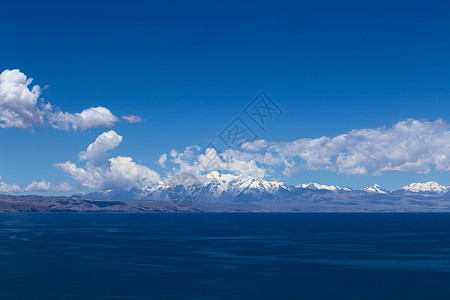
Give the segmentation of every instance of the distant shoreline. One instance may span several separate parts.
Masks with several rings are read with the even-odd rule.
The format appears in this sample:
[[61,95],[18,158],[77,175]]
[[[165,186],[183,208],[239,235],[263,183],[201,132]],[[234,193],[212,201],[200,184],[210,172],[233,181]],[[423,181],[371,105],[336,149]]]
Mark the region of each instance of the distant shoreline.
[[427,206],[413,207],[382,209],[378,205],[366,206],[350,205],[346,203],[313,203],[299,200],[298,202],[290,203],[275,203],[268,201],[245,203],[216,203],[199,201],[193,205],[184,207],[176,205],[169,201],[149,200],[104,200],[80,197],[59,197],[55,196],[51,197],[41,196],[20,196],[0,195],[0,213],[395,213],[399,212],[406,213],[443,213],[450,212],[450,208],[444,211],[441,207]]

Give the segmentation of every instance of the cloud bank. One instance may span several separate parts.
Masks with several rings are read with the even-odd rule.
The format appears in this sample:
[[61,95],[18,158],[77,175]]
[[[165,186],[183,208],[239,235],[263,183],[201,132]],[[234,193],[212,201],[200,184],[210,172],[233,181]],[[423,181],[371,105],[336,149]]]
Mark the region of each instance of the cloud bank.
[[[59,108],[54,108],[51,103],[39,103],[39,98],[42,93],[42,88],[37,85],[31,86],[33,79],[28,77],[17,69],[12,70],[4,70],[0,75],[0,128],[29,128],[35,126],[42,126],[47,125],[59,130],[84,130],[92,128],[105,127],[112,127],[119,122],[119,118],[112,113],[109,109],[101,106],[86,109],[79,113],[62,112]],[[142,118],[135,115],[121,117],[128,123],[137,123],[142,122]]]
[[[290,142],[283,142],[259,140],[243,145],[242,151],[228,150],[218,154],[215,149],[211,148],[202,153],[198,153],[199,147],[188,147],[182,154],[172,149],[170,162],[174,174],[181,172],[189,172],[198,176],[214,170],[240,175],[246,175],[259,178],[280,172],[285,176],[292,176],[304,170],[317,171],[325,170],[348,176],[355,175],[380,175],[386,172],[401,172],[428,173],[433,170],[444,171],[450,171],[450,125],[443,120],[431,121],[422,121],[411,119],[395,123],[391,128],[382,127],[369,129],[358,129],[333,137],[303,138]],[[164,159],[164,166],[168,163]]]
[[73,191],[73,187],[69,183],[65,182],[55,186],[54,187],[51,183],[44,180],[38,181],[34,181],[30,184],[24,188],[23,188],[16,184],[10,184],[3,182],[1,175],[0,178],[0,193],[9,194],[27,193],[42,192],[68,192]]
[[395,124],[390,128],[383,127],[370,129],[356,129],[344,134],[333,137],[324,137],[309,139],[304,138],[291,142],[274,142],[261,140],[251,143],[245,148],[247,152],[242,152],[241,155],[250,156],[260,163],[271,166],[280,165],[284,167],[283,174],[287,176],[291,176],[303,170],[312,170],[317,171],[326,170],[346,175],[362,175],[367,174],[380,175],[384,172],[405,172],[428,173],[433,169],[441,171],[450,171],[450,125],[441,119],[433,122],[410,119]]

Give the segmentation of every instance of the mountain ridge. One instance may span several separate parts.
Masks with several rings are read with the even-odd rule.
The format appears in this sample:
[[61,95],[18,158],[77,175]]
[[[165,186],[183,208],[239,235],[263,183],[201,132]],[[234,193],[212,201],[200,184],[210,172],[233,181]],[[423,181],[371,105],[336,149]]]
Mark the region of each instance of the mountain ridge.
[[128,191],[112,190],[90,193],[86,195],[74,195],[69,197],[21,196],[0,195],[0,212],[131,212],[135,213],[144,212],[450,212],[450,193],[447,188],[434,182],[420,183],[414,183],[406,186],[402,189],[391,192],[377,185],[360,190],[311,183],[295,186],[276,181],[268,181],[261,179],[223,174],[213,173],[209,182],[202,183],[195,181],[189,185],[178,184],[173,186],[161,182],[158,186],[134,188]]
[[[236,176],[228,174],[220,174],[217,172],[211,172],[208,176],[210,181],[203,184],[199,183],[187,185],[185,186],[194,186],[198,192],[207,192],[216,198],[226,194],[234,196],[244,193],[276,193],[280,191],[291,192],[300,190],[321,191],[326,191],[340,193],[356,193],[381,194],[388,195],[405,193],[426,194],[444,194],[450,192],[450,187],[441,185],[433,181],[422,183],[412,183],[398,190],[390,191],[377,184],[361,189],[352,189],[348,187],[341,187],[333,185],[325,185],[313,182],[297,185],[296,186],[287,184],[280,181],[269,181],[246,176]],[[150,188],[145,186],[140,189],[136,188],[129,191],[117,191],[97,192],[86,194],[87,197],[98,197],[102,199],[108,198],[108,195],[123,195],[132,199],[144,199],[149,198],[149,195],[159,195],[175,187],[173,186],[161,183]],[[184,186],[178,183],[174,186]]]

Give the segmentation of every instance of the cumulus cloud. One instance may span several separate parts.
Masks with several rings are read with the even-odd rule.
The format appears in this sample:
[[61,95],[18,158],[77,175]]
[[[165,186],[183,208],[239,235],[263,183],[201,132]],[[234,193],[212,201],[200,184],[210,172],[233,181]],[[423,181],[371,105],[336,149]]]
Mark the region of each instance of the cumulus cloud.
[[63,170],[66,174],[72,178],[83,188],[89,190],[107,190],[111,189],[120,190],[126,190],[136,186],[157,184],[160,180],[159,174],[143,165],[135,163],[132,158],[119,156],[110,158],[106,152],[115,148],[122,142],[122,136],[111,130],[100,135],[93,143],[88,146],[87,150],[79,153],[79,160],[85,164],[81,168],[74,163],[69,161],[55,164],[55,166]]
[[[55,108],[50,102],[44,103],[42,100],[39,104],[39,98],[42,93],[42,89],[37,85],[32,86],[33,79],[28,77],[18,69],[12,70],[4,70],[0,75],[0,128],[29,128],[35,126],[50,126],[59,130],[68,130],[81,131],[92,128],[105,127],[112,127],[119,122],[119,118],[112,113],[109,109],[101,106],[88,108],[78,113],[65,112],[58,108]],[[142,118],[135,115],[122,116],[123,120],[129,123],[137,123],[142,122]]]
[[22,188],[16,184],[8,184],[4,182],[3,181],[1,175],[0,178],[0,193],[11,194],[18,193],[22,192]]
[[46,115],[48,122],[53,128],[61,130],[68,130],[72,129],[76,131],[79,130],[85,130],[90,128],[107,127],[113,127],[119,120],[110,110],[104,107],[99,106],[83,110],[81,113],[76,113],[74,114],[66,112],[49,110]]
[[29,87],[33,80],[32,78],[29,78],[18,70],[5,70],[0,75],[0,128],[26,128],[43,123],[43,116],[38,107],[38,99],[41,94],[41,89],[37,84],[30,88]]
[[219,153],[213,148],[208,148],[202,153],[198,153],[200,148],[197,145],[192,147],[188,147],[182,152],[177,152],[175,149],[170,152],[171,158],[170,162],[175,165],[172,169],[174,175],[182,173],[188,173],[196,176],[204,181],[208,181],[211,179],[206,175],[212,171],[220,171],[237,175],[244,175],[262,179],[266,173],[266,169],[257,165],[256,161],[246,156],[237,155],[230,150],[223,153]]
[[23,188],[16,184],[8,184],[2,181],[2,177],[0,175],[0,193],[11,194],[27,193],[34,192],[68,192],[73,190],[73,187],[69,183],[65,182],[57,185],[58,186],[53,186],[51,183],[44,180],[38,181],[34,181],[30,184],[24,188]]
[[122,142],[122,136],[118,135],[115,131],[111,130],[100,135],[93,143],[88,146],[87,150],[79,153],[79,160],[84,161],[91,167],[109,167],[111,163],[108,156],[106,152],[115,148]]
[[284,175],[290,176],[302,170],[327,170],[348,175],[361,175],[366,174],[379,175],[385,172],[405,172],[428,173],[433,168],[442,171],[450,171],[450,129],[449,124],[442,120],[432,121],[422,121],[412,119],[396,123],[390,128],[383,127],[368,129],[356,129],[344,134],[333,137],[323,137],[311,139],[302,138],[292,142],[279,142],[255,141],[255,147],[251,144],[245,149],[256,150],[251,155],[258,163],[273,165],[284,165]]
[[51,183],[47,182],[44,180],[40,181],[34,181],[25,188],[24,191],[29,192],[46,192],[51,190],[52,188]]

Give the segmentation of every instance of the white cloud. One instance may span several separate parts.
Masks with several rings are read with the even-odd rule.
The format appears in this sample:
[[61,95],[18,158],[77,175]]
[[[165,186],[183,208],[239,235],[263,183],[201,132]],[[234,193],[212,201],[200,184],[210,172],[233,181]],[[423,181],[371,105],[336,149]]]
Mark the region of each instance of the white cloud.
[[110,162],[106,153],[106,152],[115,148],[122,142],[122,136],[118,135],[115,131],[111,130],[100,135],[93,143],[88,146],[87,150],[79,153],[79,161],[86,161],[89,167],[110,167]]
[[110,110],[104,107],[99,106],[83,110],[81,113],[76,113],[74,114],[66,112],[58,111],[48,111],[46,115],[48,122],[53,128],[61,130],[70,130],[71,128],[76,131],[77,130],[85,130],[90,128],[105,127],[112,127],[120,120],[116,116],[112,114]]
[[[86,109],[79,113],[62,112],[59,108],[54,108],[50,102],[38,104],[40,95],[41,97],[42,89],[37,85],[31,86],[33,79],[28,77],[18,69],[13,70],[4,70],[0,75],[0,128],[29,128],[34,126],[47,125],[59,130],[85,130],[90,128],[107,127],[112,127],[119,122],[119,118],[112,113],[109,109],[101,106]],[[142,122],[142,118],[136,115],[129,115],[121,117],[127,122],[132,123],[137,123]]]
[[51,184],[52,183],[47,182],[44,180],[38,182],[36,181],[34,181],[25,188],[24,191],[29,192],[47,192],[51,190],[52,189]]
[[430,122],[411,119],[399,122],[390,128],[356,129],[344,134],[334,137],[323,137],[312,139],[301,139],[291,142],[277,142],[257,141],[255,148],[260,152],[251,154],[257,162],[272,165],[285,165],[284,174],[290,176],[302,170],[327,170],[348,175],[359,175],[368,174],[379,175],[384,172],[405,172],[428,173],[433,168],[442,171],[450,171],[450,128],[448,124],[441,120]]
[[38,181],[34,181],[30,184],[24,188],[23,188],[16,184],[8,184],[2,181],[2,177],[0,175],[0,193],[10,194],[14,194],[36,192],[68,192],[73,190],[73,187],[69,183],[65,182],[60,184],[54,187],[51,183],[44,180]]
[[159,165],[164,168],[166,168],[165,164],[167,160],[167,154],[165,153],[162,155],[161,155],[157,162],[158,164]]
[[143,120],[140,116],[134,115],[129,115],[125,116],[122,116],[122,120],[123,118],[126,122],[134,124],[135,123],[139,123],[143,122]]
[[171,164],[176,165],[172,169],[173,173],[187,172],[199,176],[214,170],[227,172],[236,175],[245,175],[262,178],[277,167],[282,167],[282,173],[286,176],[292,176],[303,170],[321,171],[325,170],[345,175],[379,175],[385,172],[404,172],[427,173],[434,169],[441,171],[450,171],[450,125],[441,120],[433,121],[422,121],[410,119],[395,124],[389,128],[383,127],[367,129],[358,129],[333,137],[303,138],[290,142],[279,142],[260,140],[243,145],[243,151],[228,150],[222,153],[218,153],[212,148],[207,150],[202,154],[197,153],[200,148],[196,146],[186,148],[184,152],[171,151]]
[[122,142],[122,137],[115,132],[111,130],[100,135],[93,143],[89,145],[86,151],[80,152],[79,157],[80,161],[85,161],[84,167],[79,167],[74,163],[69,161],[62,163],[55,164],[55,166],[63,170],[66,174],[72,178],[83,188],[89,190],[105,190],[114,189],[119,190],[121,189],[126,190],[136,186],[145,185],[154,185],[160,181],[159,174],[143,165],[133,162],[132,158],[119,156],[117,157],[109,158],[106,152],[118,146]]
[[41,93],[41,89],[37,84],[30,89],[29,87],[33,80],[32,78],[27,78],[27,76],[16,69],[17,70],[5,70],[0,75],[0,128],[27,128],[36,125],[41,124],[43,120],[42,112],[38,108],[38,99]]
[[70,177],[76,180],[76,182],[86,189],[93,190],[100,189],[102,182],[95,177],[101,177],[101,174],[92,174],[95,172],[89,172],[83,168],[78,168],[76,164],[69,161],[55,164],[55,166],[61,169]]
[[64,182],[59,184],[58,185],[53,187],[52,190],[52,191],[59,192],[69,192],[74,190],[74,187],[69,184],[70,183]]
[[266,147],[267,142],[263,140],[257,140],[253,142],[247,142],[242,144],[242,149],[244,149],[247,151],[258,151]]
[[16,184],[8,184],[2,181],[2,177],[0,175],[0,193],[11,194],[18,193],[22,192],[22,188]]
[[213,148],[209,148],[204,151],[204,153],[198,153],[199,149],[198,145],[193,147],[187,147],[184,151],[180,153],[175,150],[171,150],[171,163],[177,166],[172,169],[174,174],[186,173],[194,175],[200,179],[208,182],[211,179],[206,175],[212,171],[221,171],[234,174],[235,175],[244,175],[262,179],[265,176],[266,172],[265,168],[259,167],[255,160],[249,158],[249,156],[243,156],[237,155],[231,151],[227,151],[223,153],[219,153]]

